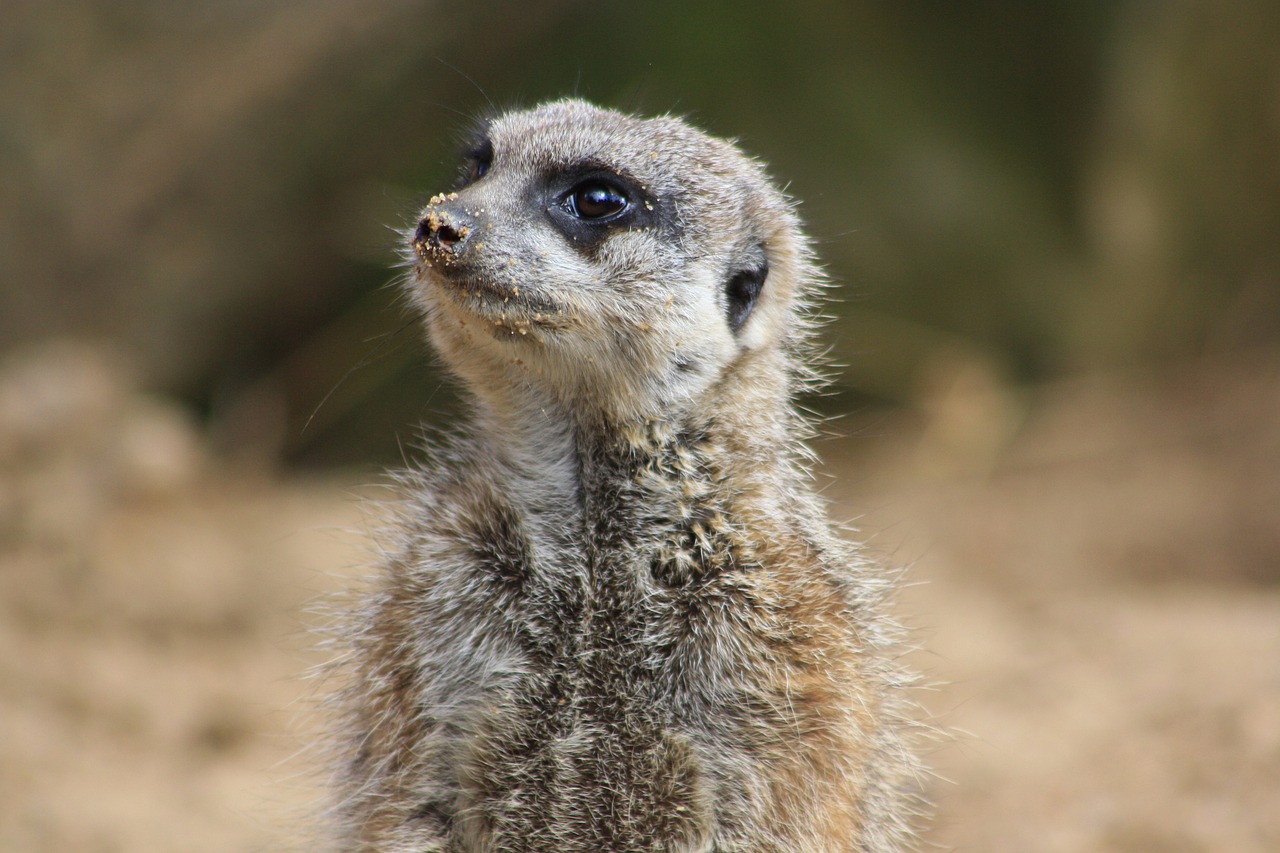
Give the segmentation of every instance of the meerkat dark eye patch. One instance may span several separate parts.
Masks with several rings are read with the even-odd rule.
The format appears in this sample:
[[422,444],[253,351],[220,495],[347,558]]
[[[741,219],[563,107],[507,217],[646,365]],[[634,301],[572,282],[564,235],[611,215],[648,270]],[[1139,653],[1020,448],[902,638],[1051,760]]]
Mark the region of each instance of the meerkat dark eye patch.
[[727,299],[727,317],[730,328],[736,334],[748,318],[755,305],[769,271],[767,260],[762,258],[758,266],[737,271],[728,278],[725,285],[725,292]]
[[491,141],[487,137],[476,140],[464,153],[463,181],[468,184],[476,181],[483,177],[490,169],[494,156],[494,149]]
[[650,227],[655,221],[657,204],[632,180],[591,163],[556,171],[548,175],[545,194],[547,212],[552,222],[570,241],[573,246],[585,252],[593,252],[618,232]]

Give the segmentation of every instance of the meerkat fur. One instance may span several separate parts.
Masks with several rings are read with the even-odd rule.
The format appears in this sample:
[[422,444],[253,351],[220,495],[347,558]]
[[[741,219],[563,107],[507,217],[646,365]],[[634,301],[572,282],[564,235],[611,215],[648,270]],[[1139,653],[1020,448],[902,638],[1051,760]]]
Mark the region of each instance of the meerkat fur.
[[909,848],[917,767],[906,744],[905,677],[897,668],[897,631],[884,612],[891,576],[834,533],[807,470],[809,427],[792,400],[811,380],[811,302],[822,281],[795,211],[755,160],[673,117],[643,119],[567,100],[498,116],[478,131],[461,188],[430,200],[407,239],[408,292],[444,365],[458,378],[471,406],[466,421],[432,445],[427,463],[405,474],[382,576],[360,618],[345,695],[339,849],[384,853],[845,853]]

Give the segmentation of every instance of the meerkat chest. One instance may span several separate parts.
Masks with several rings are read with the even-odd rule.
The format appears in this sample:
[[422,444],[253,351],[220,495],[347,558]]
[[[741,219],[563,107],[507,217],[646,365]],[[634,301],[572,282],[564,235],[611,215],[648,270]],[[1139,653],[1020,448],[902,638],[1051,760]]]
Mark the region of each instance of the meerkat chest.
[[679,715],[684,706],[741,689],[752,673],[752,659],[775,632],[769,623],[767,571],[706,468],[690,455],[675,450],[610,465],[598,464],[568,507],[532,508],[513,491],[488,484],[463,512],[436,514],[429,523],[444,559],[423,569],[441,578],[427,583],[428,610],[465,616],[425,621],[458,635],[434,637],[443,655],[490,654],[497,647],[513,659],[506,670],[540,674],[525,681],[523,690],[543,690],[545,707],[590,706],[594,697],[607,697],[616,711],[620,702],[646,714]]
[[736,656],[755,641],[752,633],[761,616],[756,567],[742,564],[742,547],[722,512],[675,501],[661,511],[650,501],[641,510],[619,502],[594,516],[580,531],[549,548],[530,548],[521,583],[502,590],[502,608],[509,618],[504,627],[521,639],[521,647],[537,664],[573,676],[576,690],[613,696],[632,695],[639,701],[660,704],[673,697],[693,695],[700,686],[717,693],[723,686],[712,683],[718,665],[741,672]]
[[[495,850],[709,850],[714,798],[727,802],[749,787],[741,769],[754,766],[749,736],[734,728],[743,722],[725,709],[746,707],[764,691],[762,662],[773,639],[751,568],[738,562],[741,551],[727,518],[718,518],[711,503],[688,500],[687,489],[663,489],[664,499],[632,479],[583,503],[584,514],[551,522],[511,513],[505,536],[489,535],[486,548],[468,547],[469,589],[477,591],[471,634],[489,633],[490,640],[454,642],[455,652],[468,648],[481,658],[500,646],[513,656],[512,676],[493,682],[458,728],[471,733],[460,755],[467,830],[494,839]],[[458,669],[479,673],[490,669],[480,660]],[[459,705],[440,695],[440,707]]]

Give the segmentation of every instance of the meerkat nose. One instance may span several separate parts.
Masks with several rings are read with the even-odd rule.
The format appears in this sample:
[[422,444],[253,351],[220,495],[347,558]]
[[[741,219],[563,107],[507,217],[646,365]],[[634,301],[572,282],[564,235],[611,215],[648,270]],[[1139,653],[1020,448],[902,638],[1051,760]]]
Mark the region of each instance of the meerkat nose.
[[453,208],[432,206],[420,220],[410,242],[416,254],[424,261],[445,263],[458,259],[467,247],[468,238],[474,229],[474,223],[466,213]]
[[[428,221],[419,222],[418,235],[419,240],[425,239],[434,244],[450,250],[457,244],[464,241],[465,237],[459,228],[446,224],[441,224],[433,228]],[[424,236],[424,225],[428,226]]]

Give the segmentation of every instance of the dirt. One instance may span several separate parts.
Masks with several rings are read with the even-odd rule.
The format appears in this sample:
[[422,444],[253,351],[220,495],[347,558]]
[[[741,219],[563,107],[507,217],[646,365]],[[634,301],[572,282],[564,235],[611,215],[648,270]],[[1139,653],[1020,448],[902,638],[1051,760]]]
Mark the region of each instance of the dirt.
[[[930,686],[918,694],[932,726],[929,788],[938,813],[926,836],[931,849],[1014,851],[1273,851],[1280,846],[1280,354],[1267,352],[1165,370],[1158,375],[1096,376],[1017,393],[962,370],[944,374],[921,412],[837,421],[838,437],[820,441],[825,489],[837,517],[852,517],[873,548],[907,570],[900,610],[922,647],[911,658]],[[314,629],[370,562],[365,476],[280,474],[211,458],[198,430],[178,408],[137,392],[120,366],[91,348],[50,344],[0,364],[0,847],[7,851],[310,850],[324,788],[321,691],[306,673],[325,658]]]

